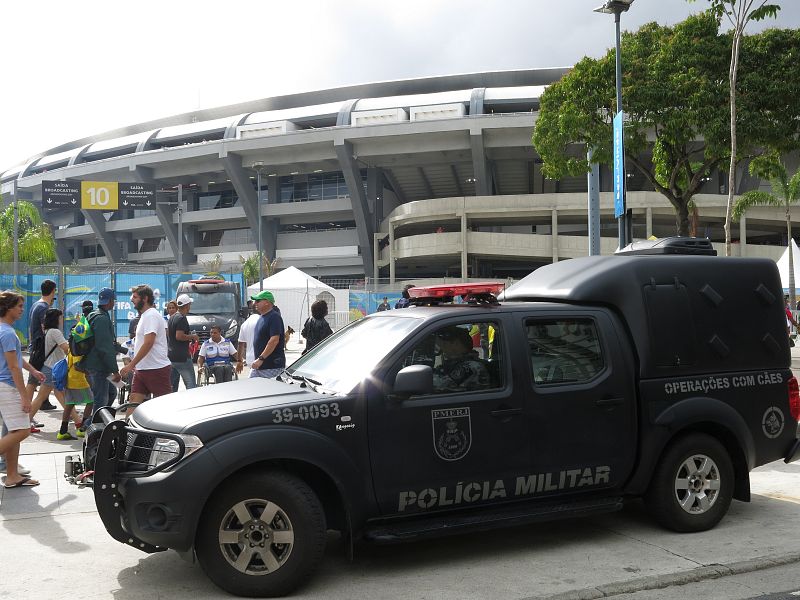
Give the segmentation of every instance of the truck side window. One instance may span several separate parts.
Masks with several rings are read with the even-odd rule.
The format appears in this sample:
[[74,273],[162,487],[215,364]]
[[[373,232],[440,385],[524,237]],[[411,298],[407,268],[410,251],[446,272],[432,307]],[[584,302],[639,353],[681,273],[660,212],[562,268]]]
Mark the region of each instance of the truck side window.
[[479,322],[477,323],[461,323],[440,328],[428,336],[409,353],[402,362],[402,367],[414,364],[425,364],[431,366],[433,370],[434,390],[435,394],[495,389],[503,387],[503,367],[505,358],[501,341],[501,330],[498,322]]
[[526,323],[527,334],[533,380],[537,384],[574,383],[591,380],[603,369],[604,363],[598,334],[594,322],[589,319],[571,319],[535,320],[529,319]]

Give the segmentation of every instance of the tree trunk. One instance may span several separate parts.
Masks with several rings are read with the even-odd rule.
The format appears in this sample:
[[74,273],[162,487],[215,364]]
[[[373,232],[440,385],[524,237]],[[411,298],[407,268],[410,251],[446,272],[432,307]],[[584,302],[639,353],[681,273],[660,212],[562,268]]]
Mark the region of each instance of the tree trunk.
[[792,239],[791,215],[789,206],[787,202],[786,211],[787,235],[789,254],[789,289],[790,307],[792,310],[796,309],[796,295],[794,273],[794,265]]
[[725,230],[725,256],[731,256],[731,229],[733,200],[735,189],[737,142],[736,119],[736,90],[739,48],[743,32],[744,24],[737,22],[734,32],[729,73],[729,83],[731,144],[731,151],[728,180],[728,196],[726,209]]
[[680,236],[688,236],[690,232],[690,221],[689,216],[688,201],[682,204],[676,211],[676,222],[677,234]]

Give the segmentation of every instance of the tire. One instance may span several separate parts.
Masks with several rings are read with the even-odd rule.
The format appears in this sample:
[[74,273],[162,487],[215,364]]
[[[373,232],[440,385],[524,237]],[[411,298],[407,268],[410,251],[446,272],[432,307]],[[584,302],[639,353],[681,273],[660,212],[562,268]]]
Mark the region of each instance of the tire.
[[719,441],[707,434],[693,433],[679,439],[668,446],[659,463],[645,498],[646,505],[653,516],[662,526],[677,532],[695,532],[708,530],[717,525],[727,512],[731,502],[734,486],[734,473],[731,459],[727,451]]
[[[290,474],[281,472],[251,472],[232,476],[212,497],[199,523],[196,539],[196,554],[202,569],[217,586],[232,594],[250,597],[269,597],[285,595],[310,578],[310,574],[317,568],[323,556],[326,543],[326,529],[324,513],[321,503],[309,486],[302,480]],[[263,516],[269,510],[269,518]]]

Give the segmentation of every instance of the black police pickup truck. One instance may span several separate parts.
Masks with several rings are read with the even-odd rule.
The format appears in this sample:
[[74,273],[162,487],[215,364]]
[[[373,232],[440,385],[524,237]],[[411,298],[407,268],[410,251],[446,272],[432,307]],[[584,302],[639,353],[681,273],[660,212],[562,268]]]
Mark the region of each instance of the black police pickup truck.
[[276,380],[251,379],[200,388],[155,399],[139,407],[127,422],[107,408],[98,413],[85,452],[95,456],[94,493],[100,515],[111,537],[149,553],[172,548],[196,559],[219,587],[243,596],[285,595],[306,580],[322,558],[328,529],[341,531],[350,550],[355,539],[387,542],[618,510],[625,498],[643,496],[657,522],[681,533],[708,530],[723,518],[732,499],[749,501],[749,470],[777,459],[793,462],[800,452],[797,432],[800,404],[797,381],[792,374],[781,284],[774,261],[704,256],[714,249],[700,241],[678,237],[627,255],[579,258],[540,268],[496,298],[496,284],[411,289],[417,306],[373,314],[344,328],[299,359]]

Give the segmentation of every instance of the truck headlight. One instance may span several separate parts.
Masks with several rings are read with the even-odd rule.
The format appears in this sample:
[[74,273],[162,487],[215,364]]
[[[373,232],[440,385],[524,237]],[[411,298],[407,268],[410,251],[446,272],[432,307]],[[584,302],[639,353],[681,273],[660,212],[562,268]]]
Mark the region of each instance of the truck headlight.
[[[156,438],[153,446],[148,464],[149,469],[155,468],[168,461],[180,455],[180,448],[179,444],[176,440],[167,438]],[[201,449],[203,445],[202,441],[197,436],[186,434],[178,434],[183,441],[185,450],[182,459]]]
[[231,325],[229,329],[226,330],[224,336],[225,338],[229,338],[235,335],[238,329],[238,325],[239,324],[234,321]]

